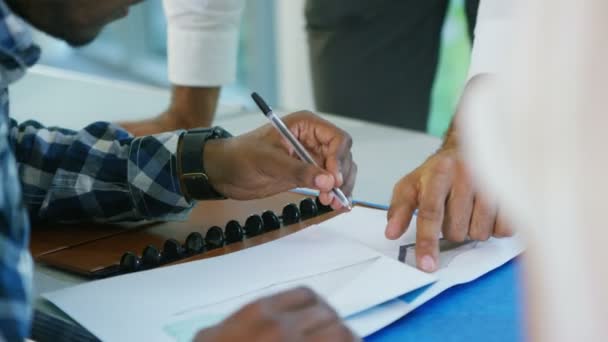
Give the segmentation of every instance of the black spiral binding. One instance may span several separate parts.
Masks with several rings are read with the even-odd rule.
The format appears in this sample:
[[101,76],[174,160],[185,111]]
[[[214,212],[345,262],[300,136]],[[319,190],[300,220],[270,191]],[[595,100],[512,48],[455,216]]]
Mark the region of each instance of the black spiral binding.
[[216,226],[210,228],[204,236],[197,232],[190,233],[183,245],[175,239],[167,239],[162,247],[162,251],[155,246],[149,245],[145,248],[140,256],[131,251],[125,252],[121,258],[117,273],[129,273],[153,268],[214,249],[252,237],[258,236],[266,232],[270,232],[331,211],[331,208],[320,203],[319,199],[306,198],[301,201],[299,206],[293,203],[287,204],[283,209],[280,217],[272,211],[266,211],[260,215],[250,215],[242,226],[237,220],[232,220],[227,223],[224,229]]

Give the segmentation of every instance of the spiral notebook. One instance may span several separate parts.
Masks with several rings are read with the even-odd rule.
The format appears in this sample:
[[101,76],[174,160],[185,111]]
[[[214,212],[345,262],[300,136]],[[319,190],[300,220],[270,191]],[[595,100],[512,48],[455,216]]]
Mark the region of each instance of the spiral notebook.
[[187,221],[181,222],[146,222],[138,224],[106,225],[96,224],[58,225],[39,225],[33,230],[30,249],[36,262],[80,275],[92,278],[102,278],[220,255],[259,244],[289,234],[338,214],[320,203],[313,197],[291,192],[277,195],[266,199],[251,201],[238,201],[230,200],[201,202],[194,208]]

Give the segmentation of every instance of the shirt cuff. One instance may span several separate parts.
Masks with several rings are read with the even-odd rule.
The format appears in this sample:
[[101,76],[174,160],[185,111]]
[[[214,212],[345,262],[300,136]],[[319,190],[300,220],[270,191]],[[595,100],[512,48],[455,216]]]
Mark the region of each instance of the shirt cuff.
[[189,202],[183,195],[180,190],[177,165],[177,148],[180,137],[183,132],[173,132],[137,138],[133,140],[129,151],[128,174],[128,181],[134,207],[142,217],[149,219],[178,220],[186,218],[193,206],[193,202]]
[[174,85],[207,87],[224,85],[233,82],[236,78],[238,42],[238,30],[232,30],[212,32],[191,31],[169,26],[168,33],[168,55],[169,79]]

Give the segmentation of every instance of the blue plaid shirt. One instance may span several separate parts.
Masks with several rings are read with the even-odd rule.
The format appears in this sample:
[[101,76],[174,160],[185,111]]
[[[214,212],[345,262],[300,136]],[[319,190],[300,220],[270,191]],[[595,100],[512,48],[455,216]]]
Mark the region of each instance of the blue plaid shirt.
[[19,340],[29,335],[31,315],[31,294],[32,260],[28,250],[30,220],[74,221],[83,220],[108,221],[148,219],[184,219],[192,205],[180,194],[176,168],[176,153],[180,132],[162,134],[154,136],[135,138],[119,127],[106,122],[96,122],[79,131],[45,127],[33,120],[20,124],[9,118],[8,85],[19,78],[39,58],[40,50],[31,40],[27,25],[10,11],[4,1],[0,1],[0,339]]

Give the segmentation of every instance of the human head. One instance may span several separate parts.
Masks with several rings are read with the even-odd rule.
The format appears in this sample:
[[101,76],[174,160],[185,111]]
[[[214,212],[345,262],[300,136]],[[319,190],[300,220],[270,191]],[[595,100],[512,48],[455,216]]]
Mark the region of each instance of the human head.
[[5,0],[7,5],[17,14],[36,28],[48,34],[65,41],[69,44],[75,46],[82,46],[95,39],[105,25],[128,14],[128,10],[130,6],[143,0]]

